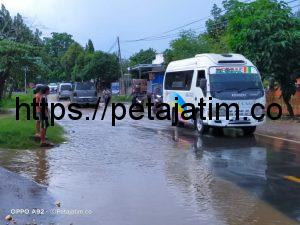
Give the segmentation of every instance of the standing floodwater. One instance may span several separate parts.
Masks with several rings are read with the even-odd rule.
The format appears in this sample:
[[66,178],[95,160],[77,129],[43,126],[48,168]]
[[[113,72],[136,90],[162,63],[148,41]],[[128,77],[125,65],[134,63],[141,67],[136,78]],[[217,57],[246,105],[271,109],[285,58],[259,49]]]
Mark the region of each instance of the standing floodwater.
[[[208,134],[200,138],[190,129],[171,127],[169,122],[141,120],[137,121],[126,119],[117,123],[116,127],[112,127],[109,118],[101,122],[99,117],[96,121],[72,121],[66,119],[60,122],[66,129],[69,139],[67,143],[51,150],[23,151],[14,151],[6,150],[0,151],[0,162],[6,169],[18,173],[13,176],[15,189],[3,189],[5,181],[0,183],[0,200],[1,218],[8,214],[11,207],[55,207],[55,201],[61,202],[61,209],[80,209],[90,211],[92,215],[77,215],[33,216],[19,215],[14,217],[22,224],[33,218],[46,224],[52,221],[56,224],[93,224],[146,225],[150,224],[161,225],[170,224],[174,225],[199,224],[296,224],[300,217],[300,185],[285,178],[287,176],[297,176],[300,154],[295,151],[300,146],[256,137],[242,137],[238,131],[229,131],[224,135]],[[31,195],[26,197],[26,192],[18,191],[18,185],[33,191]],[[93,111],[83,108],[83,114],[92,116]],[[6,192],[11,192],[9,202],[5,196]],[[0,170],[2,178],[7,171]]]

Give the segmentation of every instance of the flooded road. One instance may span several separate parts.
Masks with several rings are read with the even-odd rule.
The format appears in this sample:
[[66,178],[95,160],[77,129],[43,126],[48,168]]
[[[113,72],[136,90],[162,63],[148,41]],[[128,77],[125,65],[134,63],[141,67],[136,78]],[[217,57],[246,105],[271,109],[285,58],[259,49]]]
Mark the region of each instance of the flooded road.
[[[299,145],[277,140],[264,138],[259,136],[245,137],[237,130],[226,130],[224,135],[211,133],[199,138],[192,129],[171,127],[168,121],[150,121],[146,119],[139,121],[134,121],[127,118],[116,123],[116,127],[111,127],[111,121],[108,117],[102,122],[99,115],[96,121],[72,121],[66,118],[60,122],[66,129],[68,142],[56,148],[47,150],[23,151],[0,150],[0,165],[5,169],[0,171],[0,208],[1,220],[13,208],[55,208],[55,201],[61,201],[61,209],[72,210],[84,210],[86,215],[14,215],[18,224],[24,224],[34,218],[38,224],[67,224],[144,225],[153,224],[157,225],[222,224],[297,224],[300,219],[300,185],[295,178],[300,177],[300,156]],[[83,109],[84,115],[92,116],[93,110]],[[29,186],[36,194],[26,196]],[[2,181],[13,183],[4,187]],[[8,171],[15,172],[13,176],[7,175]],[[17,185],[21,187],[9,188]],[[16,193],[22,193],[19,197]]]

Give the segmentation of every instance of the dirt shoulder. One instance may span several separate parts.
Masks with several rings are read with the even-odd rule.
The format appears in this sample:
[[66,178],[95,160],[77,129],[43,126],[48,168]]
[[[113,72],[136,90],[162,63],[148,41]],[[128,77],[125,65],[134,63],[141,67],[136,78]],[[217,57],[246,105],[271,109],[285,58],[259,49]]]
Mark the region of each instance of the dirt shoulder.
[[278,120],[274,121],[268,120],[264,125],[257,127],[257,131],[255,132],[258,134],[274,136],[281,138],[289,139],[300,142],[300,119],[298,120]]

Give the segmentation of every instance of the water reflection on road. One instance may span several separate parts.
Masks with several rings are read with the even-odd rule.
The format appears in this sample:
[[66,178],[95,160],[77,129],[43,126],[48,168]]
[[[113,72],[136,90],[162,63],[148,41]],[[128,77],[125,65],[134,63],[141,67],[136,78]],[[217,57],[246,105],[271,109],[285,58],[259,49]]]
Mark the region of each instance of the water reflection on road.
[[[94,211],[93,215],[79,216],[57,216],[56,220],[64,224],[131,224],[181,224],[296,224],[300,217],[300,184],[284,179],[284,176],[300,176],[299,164],[300,153],[296,151],[299,146],[281,141],[276,141],[259,137],[242,137],[238,131],[229,130],[223,135],[209,134],[199,138],[192,129],[174,128],[167,122],[142,120],[134,121],[128,119],[118,122],[116,127],[111,127],[111,119],[91,121],[73,121],[66,119],[61,122],[66,128],[69,138],[68,142],[55,149],[32,151],[0,151],[0,166],[18,173],[46,186],[49,194],[54,198],[62,202],[62,209],[85,209]],[[85,114],[92,115],[92,110],[84,109]]]

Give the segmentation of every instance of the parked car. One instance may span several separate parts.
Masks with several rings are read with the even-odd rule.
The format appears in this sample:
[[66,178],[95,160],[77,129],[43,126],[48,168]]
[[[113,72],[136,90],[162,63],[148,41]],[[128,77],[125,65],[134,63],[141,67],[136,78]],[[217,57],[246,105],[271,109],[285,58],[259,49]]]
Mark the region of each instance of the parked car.
[[71,98],[72,90],[72,84],[70,83],[60,83],[58,89],[58,93],[57,97],[58,101],[62,99],[69,99]]
[[97,93],[95,86],[92,82],[79,82],[74,84],[73,92],[71,96],[71,103],[75,103],[83,106],[84,105],[96,105],[98,100]]
[[58,89],[58,85],[55,83],[51,83],[48,85],[50,89],[50,93],[56,93]]

